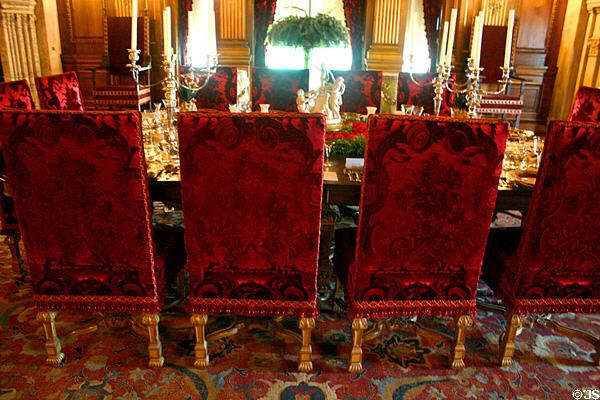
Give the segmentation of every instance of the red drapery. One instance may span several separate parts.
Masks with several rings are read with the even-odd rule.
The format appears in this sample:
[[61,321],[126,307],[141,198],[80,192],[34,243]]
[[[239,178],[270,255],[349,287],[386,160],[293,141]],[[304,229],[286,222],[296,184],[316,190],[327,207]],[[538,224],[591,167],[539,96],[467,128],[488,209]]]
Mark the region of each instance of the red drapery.
[[275,12],[276,0],[255,0],[254,7],[254,28],[255,40],[254,63],[255,67],[265,67],[265,47],[264,43],[268,27],[273,21]]
[[192,4],[193,0],[179,0],[178,14],[179,34],[179,42],[181,45],[181,52],[180,50],[181,58],[181,65],[185,65],[187,57],[187,49],[188,27],[188,17],[187,13],[192,10]]
[[426,33],[431,61],[431,70],[429,71],[436,72],[437,64],[439,45],[440,28],[442,24],[442,0],[423,0],[424,17],[425,21]]
[[353,70],[363,70],[364,48],[365,18],[365,0],[344,0],[344,9],[347,25],[349,29],[350,39],[353,53],[352,66]]

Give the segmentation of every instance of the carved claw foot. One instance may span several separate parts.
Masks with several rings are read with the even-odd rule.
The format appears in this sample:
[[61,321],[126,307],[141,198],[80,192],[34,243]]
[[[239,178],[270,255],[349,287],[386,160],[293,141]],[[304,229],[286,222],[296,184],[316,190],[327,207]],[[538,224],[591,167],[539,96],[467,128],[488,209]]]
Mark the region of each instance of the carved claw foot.
[[502,367],[507,367],[513,365],[513,357],[515,349],[515,338],[519,329],[523,323],[523,316],[519,315],[509,314],[507,317],[507,324],[506,331],[500,336],[499,353]]
[[453,352],[452,357],[453,358],[451,366],[454,369],[461,369],[465,367],[465,363],[463,359],[466,352],[464,344],[466,335],[467,328],[473,326],[473,321],[471,316],[465,315],[461,315],[456,318],[456,329]]
[[159,337],[158,326],[159,318],[158,314],[144,314],[141,321],[142,325],[147,327],[148,333],[149,342],[148,347],[149,361],[148,366],[152,368],[159,368],[163,366],[164,362],[164,358],[162,355],[162,345]]
[[301,318],[299,322],[299,327],[302,333],[302,344],[299,356],[300,360],[298,368],[300,372],[309,372],[313,370],[312,360],[311,333],[314,328],[315,324],[314,318]]
[[360,373],[363,369],[362,362],[362,358],[363,354],[361,346],[362,345],[363,333],[368,327],[367,320],[366,318],[355,318],[352,323],[353,339],[353,346],[350,354],[348,371],[351,373]]
[[195,357],[194,366],[200,369],[206,369],[209,364],[209,360],[206,337],[205,332],[205,327],[207,323],[208,317],[207,315],[194,314],[191,318],[191,322],[194,327],[196,338],[196,344],[194,348]]
[[60,366],[65,357],[61,350],[61,343],[56,333],[55,322],[56,312],[41,312],[37,314],[36,319],[42,322],[45,334],[45,347],[47,356],[46,363],[51,366],[56,367]]

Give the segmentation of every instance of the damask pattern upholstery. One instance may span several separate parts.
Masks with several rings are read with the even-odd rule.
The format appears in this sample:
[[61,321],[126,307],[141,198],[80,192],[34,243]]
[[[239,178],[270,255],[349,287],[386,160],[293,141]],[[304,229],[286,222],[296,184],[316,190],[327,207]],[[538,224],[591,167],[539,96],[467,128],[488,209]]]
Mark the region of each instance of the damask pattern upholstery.
[[215,113],[182,113],[178,120],[181,163],[182,194],[190,291],[188,311],[193,314],[232,314],[256,316],[290,315],[310,318],[316,315],[316,285],[322,189],[322,170],[325,123],[322,115],[270,112],[245,114]]
[[370,106],[379,108],[381,100],[382,76],[382,71],[331,71],[335,78],[340,77],[344,78],[345,87],[345,91],[343,95],[343,102],[340,108],[340,112],[349,112],[367,114],[366,107]]
[[[600,222],[600,128],[600,124],[587,124],[552,121],[549,126],[543,156],[527,214],[521,232],[491,232],[484,267],[484,278],[501,297],[509,312],[516,314],[581,312],[586,313],[600,313]],[[513,239],[507,240],[507,235],[512,235]]]
[[259,104],[270,104],[270,110],[295,112],[297,109],[296,103],[297,93],[298,89],[308,90],[309,80],[309,70],[278,70],[263,68],[254,68],[252,75],[252,102],[254,110],[260,110]]
[[[412,74],[416,81],[423,85],[419,86],[410,79],[410,74],[401,72],[398,76],[397,99],[398,108],[400,104],[416,105],[424,107],[424,113],[434,115],[434,88],[430,83],[437,75],[432,73],[418,74]],[[440,116],[451,116],[451,110],[455,105],[455,94],[450,92],[449,90],[445,90],[443,96],[441,108],[440,112]],[[457,78],[453,73],[452,78]]]
[[142,145],[140,116],[138,112],[96,113],[42,111],[0,112],[3,149],[31,274],[35,305],[38,311],[53,311],[65,309],[93,311],[155,313],[159,311],[164,293],[165,277],[163,261],[156,257],[151,220],[147,177]]
[[25,80],[16,80],[18,81],[4,82],[0,82],[0,109],[10,108],[17,109],[34,109],[34,104],[30,88],[28,82]]
[[591,87],[582,86],[578,90],[572,105],[568,120],[576,122],[600,122],[600,89]]
[[[218,67],[216,73],[211,76],[205,88],[197,92],[196,97],[196,105],[198,109],[210,109],[223,111],[227,111],[229,104],[237,104],[237,68],[233,67]],[[202,84],[204,80],[200,80],[196,83]]]
[[497,120],[469,120],[429,117],[378,115],[370,117],[362,186],[356,250],[350,250],[352,235],[339,233],[336,242],[335,269],[344,285],[351,318],[370,318],[417,315],[475,315],[475,294],[487,237],[497,194],[497,189],[508,132],[508,123]]
[[40,103],[42,109],[51,110],[70,110],[83,111],[84,109],[81,91],[77,75],[75,72],[72,71],[61,74],[35,78],[37,91]]
[[[34,109],[34,103],[29,85],[26,80],[17,80],[19,81],[6,82],[0,83],[0,110],[9,108],[18,109]],[[1,223],[0,234],[5,235],[18,235],[19,230],[18,226],[18,222],[13,203],[12,198],[5,193],[8,188],[1,184],[2,189],[0,191],[0,221]],[[6,175],[6,168],[3,156],[0,153],[0,175]]]

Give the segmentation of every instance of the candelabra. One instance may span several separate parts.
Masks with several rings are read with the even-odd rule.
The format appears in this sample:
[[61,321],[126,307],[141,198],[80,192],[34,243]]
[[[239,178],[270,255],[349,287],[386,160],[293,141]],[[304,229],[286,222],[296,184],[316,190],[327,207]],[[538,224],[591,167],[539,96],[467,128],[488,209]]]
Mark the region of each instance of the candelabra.
[[[218,64],[218,60],[217,56],[208,56],[207,61],[207,67],[199,68],[189,68],[189,72],[179,73],[175,54],[163,54],[162,67],[164,74],[164,78],[148,85],[141,84],[139,81],[139,72],[145,68],[138,65],[140,50],[132,49],[128,49],[130,64],[126,65],[131,70],[134,81],[138,87],[145,88],[149,88],[161,84],[164,95],[164,107],[165,117],[168,123],[164,125],[163,133],[165,141],[169,144],[169,152],[178,151],[177,133],[175,125],[175,121],[179,110],[179,101],[178,90],[181,88],[192,92],[192,97],[199,91],[206,87],[211,77],[216,70]],[[191,109],[196,108],[193,100]],[[185,109],[190,110],[189,106]]]
[[481,88],[480,75],[484,68],[476,67],[473,58],[468,59],[466,75],[467,77],[467,83],[458,86],[462,86],[467,88],[460,90],[451,88],[448,84],[450,79],[446,80],[445,89],[454,93],[465,94],[467,99],[468,111],[469,118],[478,118],[478,110],[481,104],[482,95],[498,95],[506,92],[510,79],[510,71],[514,68],[503,66],[499,68],[502,70],[502,77],[498,82],[500,86],[499,90],[493,91],[485,90]]

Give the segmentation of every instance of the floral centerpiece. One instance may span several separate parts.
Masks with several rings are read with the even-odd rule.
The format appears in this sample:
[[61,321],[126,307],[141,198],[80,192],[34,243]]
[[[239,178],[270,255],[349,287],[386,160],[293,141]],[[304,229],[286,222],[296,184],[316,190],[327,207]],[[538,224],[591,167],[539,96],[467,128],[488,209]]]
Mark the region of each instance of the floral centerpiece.
[[305,68],[308,68],[309,56],[311,49],[319,47],[341,47],[349,44],[349,36],[348,29],[344,26],[343,22],[331,16],[320,13],[315,17],[307,16],[288,16],[277,21],[270,26],[266,37],[265,44],[276,45],[299,47],[303,48],[305,55]]
[[326,140],[332,143],[331,150],[331,155],[337,155],[349,157],[364,157],[367,131],[367,124],[360,119],[343,121],[340,129],[333,131],[328,131],[326,134]]

